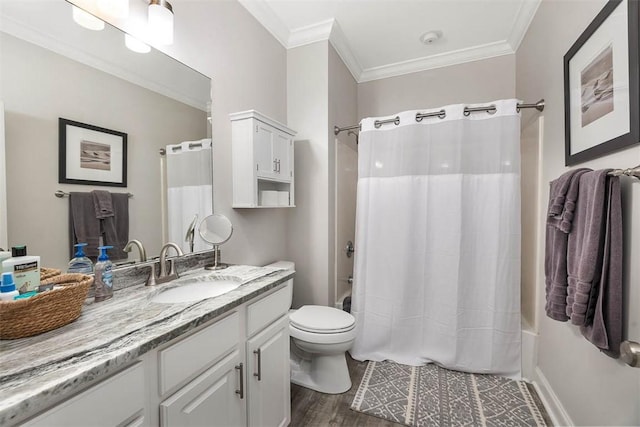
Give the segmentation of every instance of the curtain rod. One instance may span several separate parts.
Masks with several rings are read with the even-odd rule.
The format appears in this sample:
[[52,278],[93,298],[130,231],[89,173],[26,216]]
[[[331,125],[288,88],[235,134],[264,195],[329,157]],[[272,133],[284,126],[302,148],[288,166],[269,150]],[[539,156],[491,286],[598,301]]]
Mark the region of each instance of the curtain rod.
[[[62,198],[68,196],[70,194],[61,190],[57,190],[54,194],[57,198]],[[132,199],[133,195],[134,194],[130,193],[126,193],[130,199],[131,197]]]
[[[201,142],[193,142],[188,144],[188,148],[191,149],[199,147],[203,147]],[[171,148],[173,152],[179,151],[183,149],[180,145],[176,145]],[[159,154],[163,156],[166,155],[166,150],[165,148],[161,148],[160,150],[159,148]]]
[[[545,103],[544,99],[540,99],[538,102],[529,104],[527,103],[518,103],[516,108],[518,113],[522,109],[534,108],[540,112],[544,111]],[[496,109],[495,105],[487,105],[489,106],[473,107],[464,107],[464,115],[467,116],[473,112],[485,111],[492,114],[495,113]],[[438,111],[426,113],[417,113],[415,119],[418,122],[427,117],[437,117],[443,120],[446,116],[446,113],[443,109]],[[393,118],[385,120],[376,120],[373,125],[378,129],[382,124],[389,123],[393,123],[397,125],[400,123],[400,118],[397,116]],[[343,127],[334,126],[334,135],[338,135],[341,131],[356,130],[360,130],[360,124],[356,125]]]

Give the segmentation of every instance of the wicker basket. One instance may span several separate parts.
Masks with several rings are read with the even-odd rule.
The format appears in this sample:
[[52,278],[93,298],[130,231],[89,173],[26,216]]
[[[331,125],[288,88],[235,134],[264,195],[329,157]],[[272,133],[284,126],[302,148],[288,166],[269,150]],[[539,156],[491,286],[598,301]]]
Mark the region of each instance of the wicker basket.
[[55,284],[62,287],[44,292],[30,298],[13,301],[0,301],[0,339],[14,339],[28,337],[49,331],[65,325],[78,318],[90,287],[94,280],[92,276],[81,274],[61,274],[42,281],[42,284]]
[[52,277],[56,276],[61,274],[61,270],[52,268],[41,267],[40,272],[40,278],[41,282]]

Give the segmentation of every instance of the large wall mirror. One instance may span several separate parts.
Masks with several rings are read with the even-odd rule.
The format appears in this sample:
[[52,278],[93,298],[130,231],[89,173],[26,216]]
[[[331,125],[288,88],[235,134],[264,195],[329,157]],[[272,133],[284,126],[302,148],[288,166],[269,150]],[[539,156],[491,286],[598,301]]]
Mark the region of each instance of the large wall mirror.
[[[123,32],[107,24],[102,31],[87,30],[72,20],[72,5],[64,0],[3,0],[0,4],[0,100],[4,105],[5,176],[0,177],[6,184],[6,226],[7,242],[0,242],[0,246],[27,245],[29,254],[41,256],[43,266],[65,269],[69,260],[69,199],[55,197],[55,192],[88,192],[95,190],[131,193],[129,201],[129,238],[142,241],[151,257],[157,255],[167,235],[167,192],[165,158],[159,152],[168,145],[210,138],[210,79],[153,48],[147,53],[137,53],[125,48]],[[63,184],[58,182],[59,117],[127,134],[127,187]],[[137,259],[138,253],[132,253],[130,259]]]

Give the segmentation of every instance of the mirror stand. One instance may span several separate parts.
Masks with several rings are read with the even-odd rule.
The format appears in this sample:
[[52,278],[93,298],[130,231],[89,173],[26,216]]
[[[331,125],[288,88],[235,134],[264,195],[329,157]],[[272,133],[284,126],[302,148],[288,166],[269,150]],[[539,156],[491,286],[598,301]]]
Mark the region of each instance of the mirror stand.
[[214,264],[212,265],[206,265],[204,268],[207,270],[220,270],[224,269],[228,267],[228,264],[223,263],[219,263],[220,252],[219,245],[215,245],[213,246],[214,252]]
[[205,269],[210,270],[220,270],[228,267],[227,264],[219,263],[220,254],[219,245],[226,242],[231,236],[234,228],[228,218],[220,214],[211,214],[203,219],[199,227],[199,232],[203,240],[213,245],[214,253],[214,264],[212,265],[205,266]]

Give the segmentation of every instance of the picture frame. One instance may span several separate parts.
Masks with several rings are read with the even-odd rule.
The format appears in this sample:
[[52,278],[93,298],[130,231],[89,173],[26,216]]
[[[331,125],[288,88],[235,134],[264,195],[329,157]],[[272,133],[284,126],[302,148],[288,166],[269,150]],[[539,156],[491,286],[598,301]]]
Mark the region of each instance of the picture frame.
[[569,166],[591,160],[638,143],[640,135],[639,128],[640,77],[638,61],[638,37],[639,13],[638,0],[609,0],[603,8],[567,52],[564,57],[565,154],[565,165]]
[[59,117],[59,183],[120,187],[127,187],[127,134],[125,133]]

